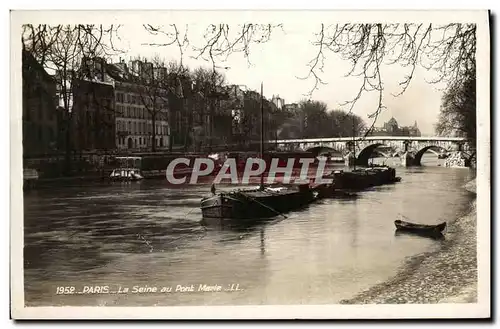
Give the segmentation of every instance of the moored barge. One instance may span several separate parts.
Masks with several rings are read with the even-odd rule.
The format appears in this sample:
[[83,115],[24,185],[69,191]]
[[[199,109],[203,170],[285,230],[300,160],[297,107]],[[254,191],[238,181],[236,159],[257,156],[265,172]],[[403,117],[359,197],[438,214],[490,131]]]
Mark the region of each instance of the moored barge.
[[276,188],[267,187],[263,188],[234,190],[226,192],[220,192],[211,196],[206,197],[201,200],[201,205],[202,215],[205,220],[214,219],[239,219],[243,220],[248,219],[252,219],[269,218],[281,215],[287,212],[295,210],[310,204],[314,199],[314,192],[309,188],[309,184],[302,184],[304,185],[280,187]]

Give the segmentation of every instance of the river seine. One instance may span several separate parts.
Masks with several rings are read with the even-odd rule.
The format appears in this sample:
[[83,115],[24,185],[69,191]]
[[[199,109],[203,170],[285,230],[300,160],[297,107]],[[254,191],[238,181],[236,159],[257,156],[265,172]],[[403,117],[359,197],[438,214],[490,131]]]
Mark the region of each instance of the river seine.
[[401,183],[379,187],[363,192],[354,200],[324,199],[303,209],[255,226],[237,229],[201,226],[200,198],[210,193],[210,184],[169,186],[162,180],[146,180],[134,183],[105,183],[46,188],[31,191],[24,194],[24,271],[26,304],[30,306],[130,306],[298,304],[332,304],[349,298],[389,279],[403,269],[410,257],[441,248],[443,241],[395,234],[394,220],[402,215],[416,222],[434,224],[444,221],[451,222],[465,212],[471,196],[461,187],[474,176],[469,169],[437,167],[437,158],[425,155],[424,166],[413,168],[397,167],[397,175],[402,177]]

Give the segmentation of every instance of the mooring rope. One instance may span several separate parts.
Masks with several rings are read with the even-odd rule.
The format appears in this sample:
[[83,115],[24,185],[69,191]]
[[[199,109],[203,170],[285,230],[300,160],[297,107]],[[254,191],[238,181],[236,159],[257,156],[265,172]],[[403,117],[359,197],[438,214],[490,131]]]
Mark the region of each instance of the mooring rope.
[[240,194],[259,204],[264,207],[278,214],[284,216],[282,217],[286,218],[288,217],[284,214],[260,202],[254,198],[251,197],[242,192],[240,192]]

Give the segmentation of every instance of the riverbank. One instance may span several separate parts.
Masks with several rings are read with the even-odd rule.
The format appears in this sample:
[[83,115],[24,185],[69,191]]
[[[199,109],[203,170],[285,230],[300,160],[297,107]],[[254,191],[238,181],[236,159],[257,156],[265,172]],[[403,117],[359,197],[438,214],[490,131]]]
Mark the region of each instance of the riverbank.
[[[342,304],[392,304],[415,303],[477,303],[477,275],[476,210],[476,198],[470,204],[470,211],[453,222],[449,223],[445,241],[440,249],[434,252],[427,252],[410,258],[402,271],[388,281],[373,287],[351,299],[341,301]],[[475,194],[476,188],[475,179],[464,186],[467,191]]]

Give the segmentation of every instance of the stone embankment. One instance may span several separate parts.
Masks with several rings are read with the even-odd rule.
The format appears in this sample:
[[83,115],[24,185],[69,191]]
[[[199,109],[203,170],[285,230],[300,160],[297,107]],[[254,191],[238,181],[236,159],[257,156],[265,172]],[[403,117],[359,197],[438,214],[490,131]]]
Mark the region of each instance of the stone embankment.
[[445,159],[444,164],[445,167],[466,167],[470,166],[469,161],[463,152],[454,152],[456,153],[452,153],[449,157]]

